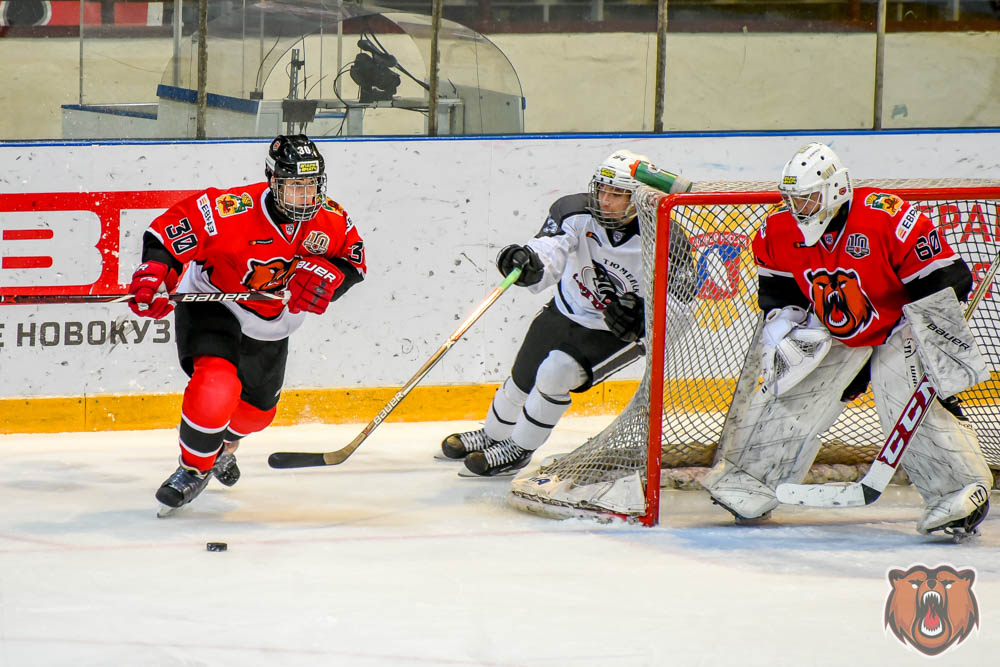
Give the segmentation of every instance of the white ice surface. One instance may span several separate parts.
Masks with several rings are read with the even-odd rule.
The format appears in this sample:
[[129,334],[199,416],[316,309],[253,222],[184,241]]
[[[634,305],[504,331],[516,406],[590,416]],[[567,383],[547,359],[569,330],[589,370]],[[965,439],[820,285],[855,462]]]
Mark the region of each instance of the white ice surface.
[[[153,491],[176,467],[175,431],[0,436],[0,666],[89,665],[532,665],[920,665],[926,659],[885,631],[882,622],[888,570],[918,563],[976,568],[981,630],[933,662],[939,665],[993,664],[1000,641],[1000,517],[986,520],[982,537],[959,545],[914,532],[921,505],[915,490],[892,488],[872,507],[836,511],[781,508],[769,526],[737,527],[700,492],[664,492],[661,526],[651,528],[544,519],[506,506],[509,481],[457,478],[457,464],[432,459],[442,435],[476,426],[474,422],[384,425],[342,466],[292,471],[270,470],[266,454],[278,450],[323,451],[342,447],[360,431],[360,426],[274,427],[245,441],[238,455],[244,478],[231,490],[214,483],[192,505],[165,519],[156,519]],[[598,430],[607,419],[565,419],[543,454],[567,450]],[[227,553],[207,552],[207,541],[227,541]]]

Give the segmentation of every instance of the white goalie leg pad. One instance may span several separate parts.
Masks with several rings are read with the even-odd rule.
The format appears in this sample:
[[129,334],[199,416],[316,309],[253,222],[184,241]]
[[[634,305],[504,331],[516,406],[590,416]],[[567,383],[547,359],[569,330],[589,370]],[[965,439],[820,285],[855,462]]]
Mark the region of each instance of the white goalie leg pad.
[[[901,465],[921,495],[929,509],[945,497],[955,493],[972,484],[981,484],[988,488],[992,488],[992,474],[981,451],[976,434],[972,427],[961,422],[938,402],[934,401],[903,455]],[[872,385],[876,406],[884,437],[893,426],[923,375],[923,369],[915,349],[909,326],[905,326],[875,351],[872,363]]]
[[871,352],[870,348],[850,348],[834,340],[828,353],[814,371],[782,396],[775,396],[763,386],[753,393],[748,404],[731,406],[720,444],[722,457],[703,480],[703,485],[716,501],[746,519],[757,518],[778,505],[774,490],[781,483],[801,483],[820,447],[818,436],[832,425],[845,406],[840,400],[843,391],[865,364]]
[[536,450],[547,440],[556,424],[571,404],[570,390],[580,386],[587,381],[587,373],[578,362],[565,352],[554,350],[543,361],[536,374],[535,386],[529,394],[510,436],[517,445],[525,449]]
[[509,377],[498,389],[492,402],[485,421],[484,428],[486,435],[492,439],[498,441],[509,438],[516,422],[520,416],[528,394],[520,390],[511,378]]
[[911,326],[910,332],[916,342],[917,353],[925,373],[941,397],[949,397],[987,380],[990,376],[988,368],[953,290],[949,287],[931,295],[903,306],[903,310]]

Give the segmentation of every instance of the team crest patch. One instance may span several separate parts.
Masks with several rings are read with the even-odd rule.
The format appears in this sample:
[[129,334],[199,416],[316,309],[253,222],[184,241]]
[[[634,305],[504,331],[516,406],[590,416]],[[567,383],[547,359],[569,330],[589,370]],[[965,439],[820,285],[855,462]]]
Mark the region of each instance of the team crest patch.
[[890,587],[884,614],[884,625],[903,643],[928,656],[938,655],[965,640],[979,625],[979,607],[972,589],[976,572],[970,568],[959,571],[949,565],[942,565],[932,568],[917,564],[905,571],[898,569],[890,570],[887,575]]
[[243,193],[238,196],[228,193],[220,196],[216,199],[216,207],[221,217],[225,217],[242,213],[253,208],[253,198],[247,193]]
[[279,257],[264,261],[250,260],[247,271],[242,282],[248,289],[259,291],[271,291],[283,289],[294,264],[288,260]]
[[309,233],[307,237],[303,242],[303,247],[312,254],[318,255],[322,255],[326,253],[330,246],[330,239],[328,235],[320,231],[314,230]]
[[877,314],[869,298],[863,289],[857,273],[852,270],[839,268],[831,272],[821,269],[806,272],[805,276],[810,284],[809,296],[817,316],[824,324],[834,337],[848,339],[865,329]]
[[323,203],[323,207],[325,210],[343,215],[345,211],[337,202],[330,198],[326,198]]
[[853,233],[848,236],[845,248],[848,254],[857,259],[860,259],[870,254],[869,240],[864,234],[858,233]]
[[865,205],[871,208],[885,211],[891,216],[895,216],[900,211],[904,204],[903,200],[899,197],[895,195],[887,193],[872,193],[867,195],[864,201]]

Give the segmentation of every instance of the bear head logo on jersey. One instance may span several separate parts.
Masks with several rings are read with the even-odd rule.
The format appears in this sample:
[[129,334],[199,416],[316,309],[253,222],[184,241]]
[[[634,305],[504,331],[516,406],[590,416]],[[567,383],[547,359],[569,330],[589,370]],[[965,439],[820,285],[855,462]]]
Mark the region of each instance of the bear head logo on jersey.
[[979,624],[978,603],[971,589],[976,573],[971,569],[957,571],[947,564],[932,568],[915,564],[906,571],[895,569],[887,573],[891,589],[886,602],[884,618],[885,625],[902,642],[929,656],[937,655],[964,640]]
[[293,267],[294,263],[282,258],[277,258],[265,261],[250,260],[249,269],[243,278],[243,284],[250,289],[257,291],[276,291],[284,289]]
[[831,272],[821,269],[807,272],[806,277],[810,284],[810,298],[817,316],[835,337],[849,338],[866,328],[872,320],[876,313],[870,300],[863,290],[856,272],[852,270],[838,269]]

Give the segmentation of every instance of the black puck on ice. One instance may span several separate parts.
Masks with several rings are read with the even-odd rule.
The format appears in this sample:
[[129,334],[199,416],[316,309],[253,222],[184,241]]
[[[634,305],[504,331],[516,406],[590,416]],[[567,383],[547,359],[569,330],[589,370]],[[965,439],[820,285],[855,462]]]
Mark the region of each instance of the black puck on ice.
[[221,552],[226,551],[228,547],[227,543],[223,542],[208,542],[206,545],[206,549],[211,552]]

